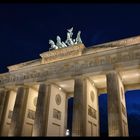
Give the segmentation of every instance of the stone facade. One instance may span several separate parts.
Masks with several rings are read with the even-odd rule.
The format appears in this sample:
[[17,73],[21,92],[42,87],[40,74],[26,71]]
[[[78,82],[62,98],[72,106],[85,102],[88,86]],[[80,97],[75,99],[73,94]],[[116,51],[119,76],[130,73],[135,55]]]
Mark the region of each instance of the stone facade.
[[100,129],[98,97],[103,93],[108,93],[108,124],[109,136],[129,136],[128,131],[127,112],[125,102],[125,97],[124,95],[126,90],[136,89],[140,89],[140,36],[130,38],[97,45],[87,48],[81,43],[65,48],[63,48],[46,52],[40,54],[41,58],[8,67],[9,71],[0,75],[0,129],[0,135],[3,136],[64,136],[67,128],[67,101],[69,97],[74,97],[72,132],[72,136],[100,136]]

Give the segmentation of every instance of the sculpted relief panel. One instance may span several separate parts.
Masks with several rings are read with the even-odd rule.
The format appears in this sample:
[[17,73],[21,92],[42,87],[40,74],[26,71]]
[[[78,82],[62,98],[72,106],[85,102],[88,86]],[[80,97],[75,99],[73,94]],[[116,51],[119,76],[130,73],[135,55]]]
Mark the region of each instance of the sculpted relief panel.
[[28,109],[27,119],[28,118],[34,120],[35,118],[35,111],[34,111],[30,109]]
[[61,120],[61,112],[59,110],[55,109],[53,109],[53,118],[60,120]]
[[97,117],[97,111],[95,109],[88,105],[88,115],[93,118],[96,119]]
[[85,48],[83,44],[78,45],[80,44],[73,46],[74,47],[63,48],[59,50],[55,50],[51,51],[41,54],[41,56],[43,60],[42,64],[43,62],[43,64],[45,63],[49,63],[62,60],[75,57],[78,56],[80,56],[81,55],[84,48]]

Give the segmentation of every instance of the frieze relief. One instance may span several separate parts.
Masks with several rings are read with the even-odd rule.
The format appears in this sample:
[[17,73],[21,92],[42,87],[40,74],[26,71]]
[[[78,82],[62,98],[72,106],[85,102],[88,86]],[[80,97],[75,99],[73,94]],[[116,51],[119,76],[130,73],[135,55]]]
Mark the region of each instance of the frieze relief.
[[111,57],[110,55],[110,63],[116,63],[117,61],[117,56],[116,55],[112,55]]
[[134,54],[135,58],[136,59],[140,59],[140,48],[139,50],[135,50],[134,52],[135,56]]
[[62,48],[57,50],[53,50],[48,52],[46,52],[42,54],[39,55],[42,57],[42,63],[44,63],[42,64],[49,63],[62,60],[66,59],[71,58],[82,55],[82,52],[85,47],[84,44],[77,44],[75,45],[71,46],[73,47]]
[[139,44],[140,37],[138,36],[139,37],[135,37],[121,40],[117,41],[114,41],[110,43],[106,43],[102,45],[98,45],[101,47],[121,47],[128,46],[136,44]]
[[[140,49],[131,51],[129,50],[124,53],[124,51],[113,54],[107,54],[101,57],[92,55],[92,54],[88,56],[82,56],[77,59],[77,58],[70,61],[68,60],[64,61],[61,63],[55,63],[48,66],[47,64],[41,65],[42,66],[37,66],[33,68],[31,67],[30,69],[26,70],[19,70],[17,76],[14,72],[13,74],[11,73],[13,72],[0,75],[0,86],[7,84],[11,84],[21,82],[21,81],[24,82],[31,81],[46,80],[49,78],[60,76],[61,76],[64,74],[68,75],[73,74],[80,74],[84,71],[90,71],[91,67],[93,69],[97,67],[95,66],[100,66],[108,64],[113,64],[121,62],[124,62],[132,60],[139,59],[140,57]],[[42,69],[44,68],[45,70]]]

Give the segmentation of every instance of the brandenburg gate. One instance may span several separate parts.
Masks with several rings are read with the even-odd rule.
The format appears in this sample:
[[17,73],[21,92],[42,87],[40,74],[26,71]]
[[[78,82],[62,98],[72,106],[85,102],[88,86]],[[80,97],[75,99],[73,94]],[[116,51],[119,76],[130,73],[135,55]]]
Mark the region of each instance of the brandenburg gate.
[[56,38],[57,42],[55,44],[53,40],[49,40],[50,47],[49,51],[40,54],[40,58],[38,59],[14,65],[8,67],[8,72],[0,74],[0,136],[65,136],[67,125],[68,99],[72,97],[74,101],[73,105],[72,136],[100,136],[100,125],[99,116],[100,118],[99,109],[98,98],[102,93],[107,93],[108,113],[108,136],[129,136],[126,105],[125,100],[125,92],[128,90],[140,89],[140,36],[133,37],[97,45],[86,48],[82,42],[80,35],[82,31],[78,31],[76,39],[72,39],[73,32],[73,28],[67,30],[67,39],[64,43],[58,35]]

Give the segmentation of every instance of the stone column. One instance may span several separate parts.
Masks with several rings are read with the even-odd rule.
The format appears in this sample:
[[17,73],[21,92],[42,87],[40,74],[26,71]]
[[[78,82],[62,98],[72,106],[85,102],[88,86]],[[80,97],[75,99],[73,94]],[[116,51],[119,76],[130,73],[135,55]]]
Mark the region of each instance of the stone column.
[[86,96],[85,91],[85,79],[78,77],[80,78],[76,78],[75,80],[74,91],[74,98],[73,111],[73,115],[72,130],[72,136],[85,136],[86,134],[86,100],[85,96],[86,98],[85,94]]
[[[123,122],[125,121],[126,123],[125,129],[127,127],[128,129],[127,119],[125,103],[125,96],[123,100],[122,97],[124,93],[123,91],[122,93],[123,86],[122,82],[118,74],[114,71],[113,71],[107,74],[107,85],[108,101],[108,126],[109,136],[127,136],[128,134],[129,133],[125,134],[127,133],[123,129]],[[124,118],[124,111],[125,113],[125,120]]]
[[9,90],[5,92],[5,98],[4,102],[3,109],[1,116],[0,123],[0,136],[2,136],[2,132],[4,124],[4,120],[6,116],[7,108],[9,100],[10,94],[10,90]]
[[0,136],[2,136],[3,124],[4,126],[3,122],[4,124],[4,120],[6,116],[6,113],[9,100],[10,90],[8,91],[4,90],[6,91],[2,91],[2,95],[0,92],[0,97],[1,95],[0,100],[0,107],[1,105],[0,110],[1,114],[0,112],[1,115],[0,116]]
[[1,91],[0,89],[0,127],[1,125],[1,121],[4,107],[4,103],[6,98],[6,90],[2,89]]
[[27,101],[28,93],[29,89],[27,87],[21,86],[20,86],[17,91],[17,94],[14,107],[12,116],[11,121],[10,129],[9,130],[9,134],[7,135],[12,136],[21,136],[22,134],[23,121],[25,116],[26,105]]
[[45,136],[46,134],[47,118],[48,114],[47,116],[48,111],[49,99],[50,85],[42,84],[41,84],[39,88],[39,90],[37,102],[35,117],[35,119],[33,127],[33,131],[32,136]]
[[73,116],[72,131],[72,135],[75,136],[99,136],[99,114],[98,99],[98,95],[97,93],[98,91],[93,82],[90,78],[84,78],[80,77],[75,79],[74,92],[74,97],[73,112]]

